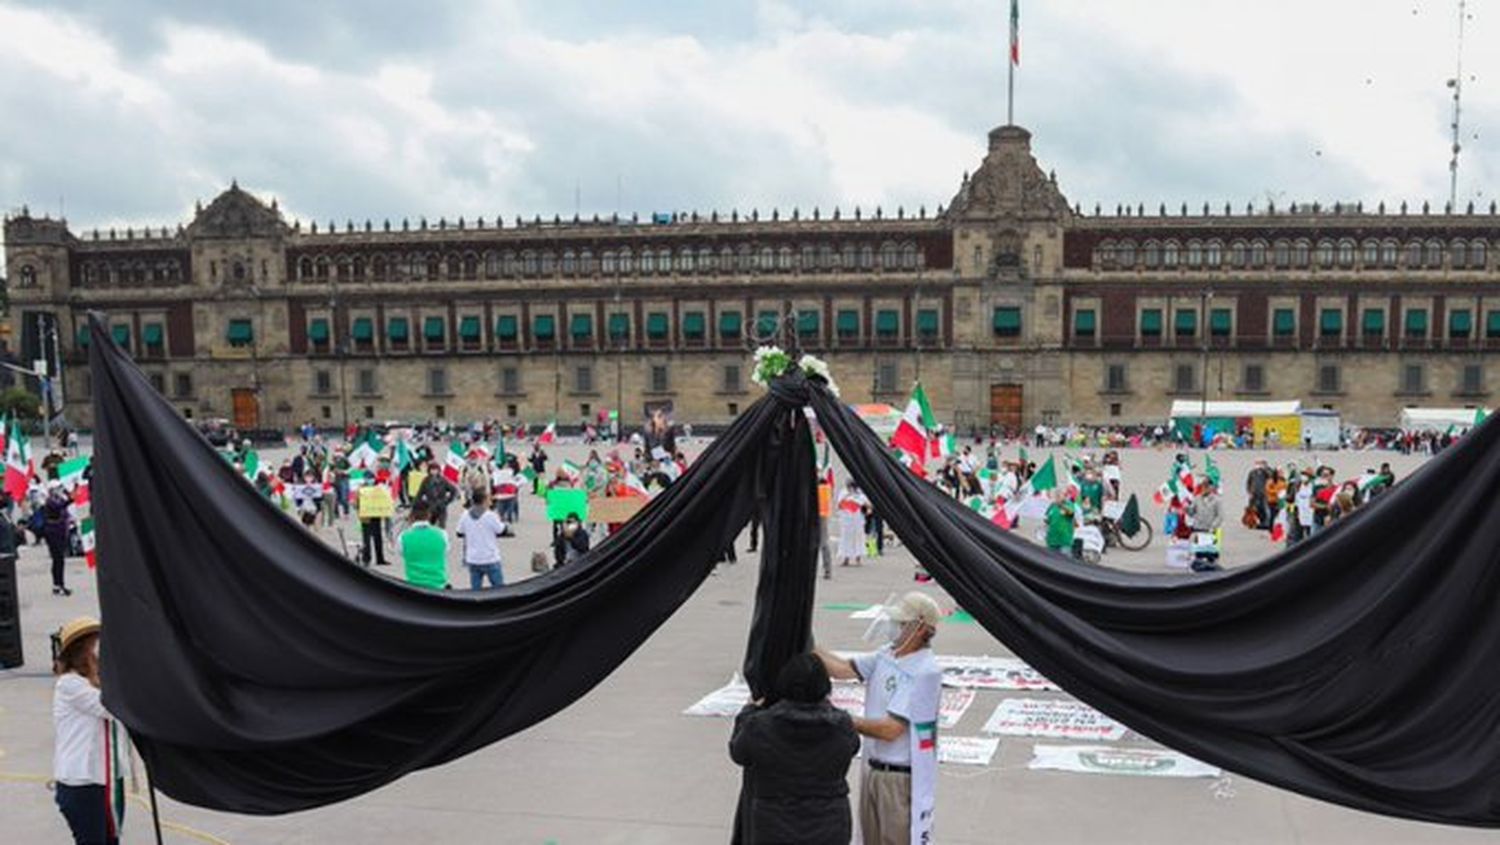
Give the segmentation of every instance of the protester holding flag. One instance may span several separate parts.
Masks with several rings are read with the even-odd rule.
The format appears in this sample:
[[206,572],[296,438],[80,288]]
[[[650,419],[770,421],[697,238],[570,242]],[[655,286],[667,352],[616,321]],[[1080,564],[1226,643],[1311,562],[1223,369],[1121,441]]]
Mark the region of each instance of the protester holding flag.
[[1046,529],[1045,540],[1047,548],[1076,558],[1080,556],[1075,544],[1076,515],[1073,503],[1067,499],[1062,490],[1053,490],[1051,503],[1045,514]]
[[69,826],[74,842],[83,845],[117,845],[124,816],[124,779],[122,763],[128,755],[124,734],[102,704],[100,684],[98,647],[101,624],[93,618],[81,617],[66,623],[53,637],[55,683],[52,704],[54,731],[53,779],[57,806]]
[[48,494],[43,509],[43,519],[42,534],[47,546],[51,560],[52,592],[54,596],[72,596],[72,591],[65,586],[65,561],[74,524],[70,511],[70,501],[58,480],[48,484]]

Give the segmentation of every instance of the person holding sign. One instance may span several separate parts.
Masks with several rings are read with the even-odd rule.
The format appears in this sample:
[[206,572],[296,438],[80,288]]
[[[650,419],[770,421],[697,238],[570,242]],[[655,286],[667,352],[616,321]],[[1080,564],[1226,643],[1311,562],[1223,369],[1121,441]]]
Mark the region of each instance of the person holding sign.
[[383,550],[385,521],[394,516],[394,504],[389,487],[385,485],[368,483],[358,489],[356,510],[361,529],[361,562],[368,567],[371,561],[371,547],[373,543],[375,565],[387,566]]
[[474,492],[469,509],[464,512],[457,525],[457,535],[464,540],[463,559],[469,573],[471,589],[480,590],[488,578],[491,587],[503,586],[503,572],[501,566],[501,556],[498,540],[506,531],[506,525],[489,506],[489,493],[481,488]]
[[866,845],[901,845],[932,842],[937,766],[937,727],[941,697],[942,672],[930,648],[942,611],[934,598],[916,591],[904,595],[895,605],[884,608],[870,631],[888,643],[878,651],[845,659],[819,648],[816,652],[833,678],[866,682],[865,716],[853,719],[856,731],[865,737],[859,811],[861,834]]

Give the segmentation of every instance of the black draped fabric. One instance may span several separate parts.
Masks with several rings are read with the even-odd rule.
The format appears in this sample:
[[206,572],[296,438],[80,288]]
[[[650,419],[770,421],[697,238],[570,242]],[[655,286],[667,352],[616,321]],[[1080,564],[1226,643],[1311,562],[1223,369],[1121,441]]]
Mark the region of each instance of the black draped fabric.
[[[478,592],[421,590],[352,565],[259,496],[153,389],[96,320],[92,320],[91,364],[96,430],[93,483],[102,618],[107,632],[103,652],[104,703],[130,730],[157,787],[178,800],[206,807],[261,814],[295,811],[354,797],[418,769],[443,763],[523,729],[575,702],[616,668],[692,594],[748,519],[757,483],[774,489],[785,468],[804,464],[794,433],[771,436],[807,398],[801,385],[777,385],[786,397],[758,402],[703,454],[693,468],[613,537],[574,565],[503,588]],[[781,604],[796,588],[789,572],[764,592],[776,601],[774,626],[758,618],[763,643],[778,654],[806,644],[812,585],[807,579],[801,625]],[[787,506],[768,508],[766,531],[773,547],[793,536],[779,521]],[[780,665],[752,642],[746,660],[774,676]]]
[[1401,485],[1323,533],[1257,566],[1206,576],[1132,574],[1081,565],[991,525],[962,504],[939,493],[896,462],[872,432],[825,391],[813,390],[812,404],[830,442],[884,519],[938,582],[995,637],[1068,692],[1148,737],[1222,767],[1309,796],[1383,814],[1454,824],[1500,826],[1500,522],[1493,517],[1500,491],[1500,424],[1480,426]]

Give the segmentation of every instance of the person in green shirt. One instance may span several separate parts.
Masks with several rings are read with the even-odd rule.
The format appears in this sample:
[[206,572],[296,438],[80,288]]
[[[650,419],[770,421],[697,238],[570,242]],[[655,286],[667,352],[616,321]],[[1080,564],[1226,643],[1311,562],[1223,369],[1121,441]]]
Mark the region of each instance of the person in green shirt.
[[1048,508],[1046,515],[1046,545],[1050,549],[1071,555],[1075,555],[1074,544],[1075,523],[1074,518],[1074,505],[1059,494]]
[[1079,484],[1080,490],[1079,498],[1080,504],[1085,505],[1085,513],[1099,513],[1102,509],[1105,492],[1103,483],[1097,471],[1091,468],[1084,470]]
[[431,589],[447,589],[447,551],[448,541],[446,532],[433,526],[430,521],[430,512],[424,503],[419,502],[412,507],[410,526],[400,535],[399,542],[407,581],[414,585]]

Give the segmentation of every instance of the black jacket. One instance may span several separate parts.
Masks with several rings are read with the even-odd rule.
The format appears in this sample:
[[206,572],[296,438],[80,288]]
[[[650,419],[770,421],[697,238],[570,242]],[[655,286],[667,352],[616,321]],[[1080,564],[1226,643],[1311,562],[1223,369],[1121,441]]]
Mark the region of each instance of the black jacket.
[[845,845],[851,841],[852,829],[847,770],[860,745],[850,716],[825,701],[815,704],[782,701],[767,708],[747,707],[737,717],[729,746],[731,758],[745,769],[745,804],[741,810],[736,840],[745,843],[795,843]]

